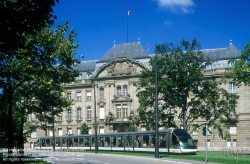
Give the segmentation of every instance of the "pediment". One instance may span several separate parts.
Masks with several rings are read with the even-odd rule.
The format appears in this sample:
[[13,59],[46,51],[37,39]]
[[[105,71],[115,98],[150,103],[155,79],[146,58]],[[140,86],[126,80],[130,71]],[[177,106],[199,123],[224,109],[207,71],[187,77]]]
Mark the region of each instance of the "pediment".
[[128,58],[117,58],[105,64],[97,71],[97,76],[100,77],[108,77],[132,75],[136,75],[140,74],[140,73],[143,69],[147,69],[146,67],[139,62],[133,60]]

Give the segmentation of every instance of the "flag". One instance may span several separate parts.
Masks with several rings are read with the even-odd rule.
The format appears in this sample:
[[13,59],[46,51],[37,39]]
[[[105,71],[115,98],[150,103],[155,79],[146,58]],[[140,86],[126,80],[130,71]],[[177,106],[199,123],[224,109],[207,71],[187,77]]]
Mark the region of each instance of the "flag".
[[127,11],[128,15],[129,16],[131,12],[131,10],[129,10]]

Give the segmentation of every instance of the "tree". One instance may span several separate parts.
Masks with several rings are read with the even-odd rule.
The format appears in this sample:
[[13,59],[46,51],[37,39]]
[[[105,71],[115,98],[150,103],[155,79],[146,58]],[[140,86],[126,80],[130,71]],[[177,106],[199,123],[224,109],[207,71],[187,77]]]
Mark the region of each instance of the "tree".
[[17,57],[17,50],[23,47],[25,43],[25,35],[33,34],[43,29],[46,24],[53,24],[55,17],[52,13],[53,12],[52,8],[55,4],[54,0],[35,1],[31,0],[4,0],[0,2],[0,11],[3,13],[0,18],[0,91],[5,96],[1,97],[1,103],[6,103],[6,107],[2,107],[8,110],[7,114],[9,122],[8,125],[9,126],[8,131],[3,133],[8,136],[8,151],[11,156],[13,145],[13,127],[12,123],[13,107],[12,101],[14,92],[20,85],[20,83],[15,83],[17,84],[10,83],[11,80],[16,78],[10,71],[11,69],[5,66],[12,67],[17,63],[11,63],[12,60]]
[[[78,63],[79,63],[79,58],[74,58],[75,53],[78,43],[74,41],[76,34],[73,28],[70,32],[67,32],[68,26],[68,21],[63,25],[58,25],[57,29],[52,30],[49,25],[35,34],[25,36],[25,42],[24,46],[16,51],[16,54],[6,58],[5,62],[0,63],[4,71],[4,78],[1,78],[1,84],[3,88],[2,94],[8,98],[4,99],[8,105],[4,107],[4,105],[2,110],[12,111],[13,103],[17,102],[16,96],[26,98],[26,91],[30,92],[26,102],[32,106],[26,106],[26,110],[22,112],[19,112],[19,117],[26,116],[32,112],[34,112],[35,107],[33,99],[34,97],[36,101],[42,100],[44,103],[46,98],[47,102],[43,107],[45,108],[39,108],[35,112],[39,114],[50,112],[51,109],[60,109],[54,114],[61,112],[61,107],[66,107],[62,104],[60,108],[59,108],[58,104],[64,100],[62,96],[63,88],[63,83],[68,83],[74,80],[78,76],[78,72],[71,67]],[[10,137],[13,132],[8,129],[7,134],[9,141],[9,147],[13,147],[13,139]],[[7,115],[12,119],[13,115],[12,112]],[[23,131],[23,126],[21,126],[19,131]],[[20,124],[23,125],[24,122]]]
[[89,127],[88,126],[85,122],[81,125],[80,130],[80,134],[89,134]]
[[244,50],[241,55],[239,59],[235,62],[233,72],[230,72],[226,74],[226,77],[232,80],[237,82],[236,84],[239,86],[243,84],[249,86],[250,84],[250,75],[249,77],[250,69],[250,43],[249,43],[245,46]]
[[[219,135],[223,138],[228,138],[228,129],[231,121],[236,121],[238,116],[236,115],[234,110],[238,97],[237,95],[229,94],[225,89],[221,88],[217,82],[212,79],[207,79],[203,76],[204,60],[202,52],[199,49],[199,44],[195,39],[191,42],[184,40],[176,47],[172,44],[156,45],[155,51],[156,55],[150,62],[152,69],[142,71],[139,81],[136,85],[139,92],[137,96],[138,96],[140,104],[138,111],[140,118],[142,124],[146,125],[147,129],[154,129],[154,114],[149,110],[154,107],[155,99],[155,69],[157,69],[158,75],[157,79],[158,83],[158,93],[159,101],[163,106],[163,111],[158,111],[159,119],[159,127],[174,128],[180,128],[181,125],[186,130],[191,132],[207,124],[219,130]],[[197,124],[194,122],[198,120],[203,120],[203,123]],[[174,117],[178,118],[179,124]],[[157,59],[157,67],[155,64]],[[233,113],[234,118],[231,117]]]
[[130,123],[128,129],[127,127],[126,132],[134,132],[138,131],[138,127],[137,129],[138,126],[134,123]]

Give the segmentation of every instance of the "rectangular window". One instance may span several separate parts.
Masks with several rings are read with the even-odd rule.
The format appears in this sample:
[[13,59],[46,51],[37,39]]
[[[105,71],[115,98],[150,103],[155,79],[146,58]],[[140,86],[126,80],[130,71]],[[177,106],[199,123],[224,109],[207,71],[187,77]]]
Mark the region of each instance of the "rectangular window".
[[37,135],[35,127],[33,130],[32,128],[31,138],[37,138]]
[[104,127],[100,127],[100,134],[103,134],[104,132]]
[[93,128],[89,127],[89,134],[92,134],[92,129]]
[[117,114],[117,118],[121,118],[122,117],[121,114],[122,114],[121,111],[121,105],[117,105],[116,108],[117,112],[116,116]]
[[231,147],[231,140],[229,138],[227,141],[227,147]]
[[128,96],[128,90],[127,86],[124,86],[123,89],[123,94],[124,96]]
[[100,107],[100,119],[104,119],[105,117],[104,107]]
[[71,100],[72,99],[71,94],[71,92],[68,92],[67,95],[68,100]]
[[62,121],[62,114],[61,112],[58,116],[58,121]]
[[91,92],[89,91],[87,91],[87,101],[91,101]]
[[82,119],[81,112],[81,108],[77,108],[77,120],[81,120]]
[[230,131],[229,129],[230,134],[236,134],[237,132],[237,128],[236,124],[230,124]]
[[81,101],[81,92],[77,92],[77,101]]
[[237,147],[237,139],[233,139],[233,147]]
[[123,113],[122,114],[123,118],[127,118],[128,116],[128,108],[127,104],[124,104],[123,107],[123,111],[122,109]]
[[120,96],[121,94],[121,87],[117,87],[117,96]]
[[58,132],[59,136],[63,135],[63,133],[62,128],[58,128]]
[[72,132],[72,128],[68,128],[68,134],[74,134]]
[[236,93],[236,82],[229,82],[229,93]]
[[77,128],[77,133],[79,136],[80,132],[80,128]]
[[87,120],[91,120],[91,109],[89,108],[87,108]]
[[100,99],[104,99],[104,88],[100,88]]
[[68,111],[68,121],[72,121],[72,112],[70,111]]
[[49,130],[49,136],[53,136],[53,134],[52,130]]
[[36,121],[36,116],[33,112],[31,115],[31,120],[32,122]]

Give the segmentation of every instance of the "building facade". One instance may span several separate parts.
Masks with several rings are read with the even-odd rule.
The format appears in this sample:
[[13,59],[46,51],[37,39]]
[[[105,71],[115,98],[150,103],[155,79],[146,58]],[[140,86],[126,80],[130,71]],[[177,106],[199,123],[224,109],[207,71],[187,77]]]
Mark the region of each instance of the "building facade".
[[[80,127],[85,122],[89,127],[89,133],[92,134],[96,131],[94,129],[95,109],[98,122],[97,129],[97,133],[107,133],[124,132],[136,115],[136,111],[139,106],[137,95],[138,91],[133,84],[138,81],[140,72],[144,69],[150,69],[149,61],[152,56],[148,54],[139,42],[134,43],[116,44],[99,60],[87,61],[82,62],[74,68],[80,72],[80,76],[76,78],[75,82],[69,84],[65,84],[65,88],[69,99],[73,99],[74,103],[70,112],[64,112],[56,118],[55,131],[55,135],[80,134]],[[238,94],[240,97],[238,101],[236,112],[239,116],[240,121],[236,124],[232,123],[230,127],[231,140],[223,140],[219,138],[218,134],[215,130],[210,129],[213,133],[208,136],[208,147],[212,148],[221,147],[250,147],[250,143],[249,139],[250,135],[250,117],[249,100],[250,96],[249,87],[245,86],[237,88],[235,82],[232,81],[227,84],[220,84],[232,94]],[[228,47],[224,48],[202,50],[205,57],[210,59],[205,62],[206,68],[203,75],[211,80],[220,81],[225,71],[230,71],[233,67],[234,62],[239,58],[240,52],[231,42]],[[46,134],[43,130],[36,129],[31,135],[29,142],[25,147],[33,147],[40,136],[48,135],[52,135],[52,131],[48,130]],[[205,147],[205,139],[201,131],[191,134],[194,139],[197,143],[199,147]],[[140,131],[146,130],[143,125],[137,128]],[[196,120],[198,122],[203,120]]]

